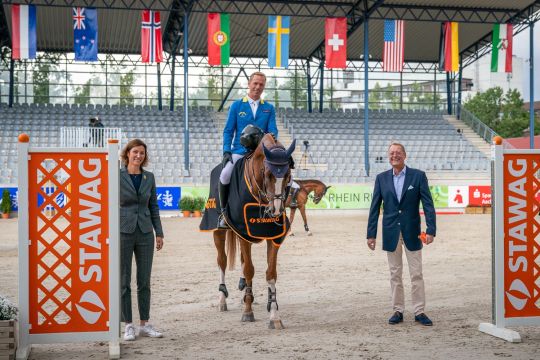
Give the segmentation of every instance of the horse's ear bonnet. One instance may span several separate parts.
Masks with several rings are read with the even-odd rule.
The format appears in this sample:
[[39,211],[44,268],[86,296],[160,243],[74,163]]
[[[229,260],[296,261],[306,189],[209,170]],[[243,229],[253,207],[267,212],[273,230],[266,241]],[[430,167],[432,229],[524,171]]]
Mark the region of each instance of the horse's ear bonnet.
[[264,135],[264,132],[259,127],[250,124],[246,126],[242,132],[240,138],[240,144],[250,151],[254,151],[257,147]]
[[276,178],[283,178],[286,174],[289,168],[290,158],[292,154],[295,149],[296,139],[295,139],[287,150],[280,146],[273,147],[269,151],[263,143],[263,147],[265,158],[265,163],[272,173]]

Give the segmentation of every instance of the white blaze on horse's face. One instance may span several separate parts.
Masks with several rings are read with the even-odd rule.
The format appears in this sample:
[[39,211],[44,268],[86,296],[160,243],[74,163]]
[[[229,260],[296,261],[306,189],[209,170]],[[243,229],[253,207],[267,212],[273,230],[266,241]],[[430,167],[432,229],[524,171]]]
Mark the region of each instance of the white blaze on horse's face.
[[280,215],[281,211],[282,200],[280,195],[282,194],[282,187],[284,179],[285,178],[276,178],[274,193],[275,195],[273,203],[273,215],[276,216]]

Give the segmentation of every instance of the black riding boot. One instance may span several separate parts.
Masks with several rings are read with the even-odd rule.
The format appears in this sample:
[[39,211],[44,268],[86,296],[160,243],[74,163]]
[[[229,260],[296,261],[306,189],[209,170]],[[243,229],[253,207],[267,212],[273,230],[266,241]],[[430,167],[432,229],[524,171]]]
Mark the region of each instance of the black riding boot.
[[291,199],[290,208],[296,208],[298,207],[297,200],[297,196],[299,189],[300,188],[291,188]]
[[219,183],[219,197],[220,203],[221,213],[218,220],[218,229],[229,229],[229,227],[226,222],[224,218],[224,214],[225,208],[228,202],[229,193],[229,189],[230,185],[225,185],[220,182]]

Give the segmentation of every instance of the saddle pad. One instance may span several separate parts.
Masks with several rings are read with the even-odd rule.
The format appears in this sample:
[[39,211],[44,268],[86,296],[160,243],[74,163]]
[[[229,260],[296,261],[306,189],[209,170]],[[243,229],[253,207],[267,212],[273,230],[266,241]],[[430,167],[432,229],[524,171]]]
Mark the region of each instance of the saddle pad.
[[204,213],[201,222],[199,226],[200,231],[213,231],[217,229],[218,220],[221,209],[220,210],[219,193],[218,187],[219,185],[219,179],[222,168],[222,164],[218,164],[211,172],[210,179],[210,188],[208,200],[206,204]]
[[246,178],[244,172],[248,156],[237,161],[233,170],[230,186],[229,201],[225,211],[225,218],[228,224],[235,233],[240,237],[245,240],[253,243],[257,243],[263,240],[272,240],[275,245],[279,246],[283,241],[290,227],[290,224],[286,215],[282,214],[277,220],[273,217],[265,216],[266,204],[259,205],[258,201],[252,193],[246,182]]

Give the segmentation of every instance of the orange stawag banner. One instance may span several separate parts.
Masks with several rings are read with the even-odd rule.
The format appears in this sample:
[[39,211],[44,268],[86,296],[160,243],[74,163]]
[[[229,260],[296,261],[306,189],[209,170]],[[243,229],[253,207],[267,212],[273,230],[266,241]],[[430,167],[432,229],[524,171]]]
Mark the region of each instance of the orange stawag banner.
[[536,196],[540,191],[540,182],[535,175],[540,169],[540,154],[504,154],[504,189],[503,193],[504,209],[504,318],[540,317],[540,227],[538,214],[540,207]]
[[29,170],[29,233],[29,318],[31,334],[108,331],[109,311],[109,248],[107,240],[109,232],[108,165],[105,153],[31,153],[28,166]]

